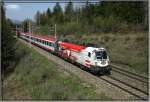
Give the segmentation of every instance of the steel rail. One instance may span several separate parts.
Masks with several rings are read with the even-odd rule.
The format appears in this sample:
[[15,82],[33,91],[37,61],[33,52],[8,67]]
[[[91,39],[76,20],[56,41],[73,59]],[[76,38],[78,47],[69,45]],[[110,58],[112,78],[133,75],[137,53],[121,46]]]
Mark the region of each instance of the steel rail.
[[123,69],[121,67],[114,65],[111,64],[110,66],[123,72],[125,72],[131,74],[133,77],[133,75],[137,77],[139,77],[139,80],[141,78],[145,80],[148,80],[148,78],[144,76],[140,75],[136,73],[134,73],[130,71]]
[[148,81],[143,80],[136,77],[132,75],[129,75],[129,74],[122,71],[116,69],[112,69],[112,71],[122,74],[131,78],[139,81],[144,83],[148,84]]
[[[101,79],[119,88],[126,92],[138,98],[142,99],[142,100],[147,100],[147,98],[145,98],[145,96],[142,96],[138,94],[139,92],[145,95],[148,96],[148,93],[143,91],[144,91],[136,88],[136,87],[133,87],[133,86],[129,85],[126,83],[112,77],[108,76],[106,77],[106,76],[105,77],[99,77]],[[113,82],[113,80],[117,81],[119,83]],[[130,90],[133,89],[134,90],[134,92]],[[123,84],[122,86],[118,84]],[[125,87],[123,85],[125,85]],[[108,78],[110,78],[108,79]],[[132,88],[130,89],[130,88]],[[127,88],[126,88],[127,87]]]

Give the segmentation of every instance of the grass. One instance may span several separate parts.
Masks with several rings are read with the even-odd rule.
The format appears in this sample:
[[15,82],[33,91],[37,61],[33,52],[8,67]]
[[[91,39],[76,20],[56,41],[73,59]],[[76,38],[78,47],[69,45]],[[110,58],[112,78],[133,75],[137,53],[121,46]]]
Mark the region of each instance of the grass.
[[20,60],[16,66],[14,71],[5,78],[3,82],[3,99],[7,100],[14,99],[21,99],[19,100],[27,99],[31,99],[35,100],[39,99],[44,100],[111,100],[111,98],[106,96],[104,92],[101,92],[101,94],[96,93],[96,88],[83,81],[77,77],[61,69],[58,68],[61,67],[48,60],[33,49],[28,47],[25,45],[19,42],[17,42],[17,47],[16,52],[18,56],[23,56]]

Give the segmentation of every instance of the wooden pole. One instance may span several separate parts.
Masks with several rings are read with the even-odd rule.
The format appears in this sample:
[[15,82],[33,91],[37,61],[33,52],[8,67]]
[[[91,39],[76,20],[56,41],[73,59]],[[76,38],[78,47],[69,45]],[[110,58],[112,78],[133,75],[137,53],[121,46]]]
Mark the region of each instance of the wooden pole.
[[[29,34],[32,34],[31,33],[31,22],[29,20]],[[30,39],[29,38],[30,42],[30,48],[31,46],[31,37],[29,37]],[[32,35],[30,35],[30,36],[31,36]]]
[[56,32],[57,34],[56,29],[56,23],[55,25],[55,38],[57,38]]
[[17,35],[17,24],[16,26],[16,37]]

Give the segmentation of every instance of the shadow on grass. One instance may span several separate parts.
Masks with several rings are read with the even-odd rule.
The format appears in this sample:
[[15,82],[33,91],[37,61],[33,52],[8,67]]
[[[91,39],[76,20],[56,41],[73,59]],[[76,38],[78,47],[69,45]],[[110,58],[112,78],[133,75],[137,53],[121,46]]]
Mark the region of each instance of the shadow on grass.
[[5,77],[6,79],[13,71],[14,73],[15,68],[19,63],[21,59],[25,58],[25,55],[26,57],[28,53],[25,51],[22,50],[17,53],[16,51],[16,53],[13,60],[10,64],[9,68],[7,68],[7,69],[2,77],[2,81]]

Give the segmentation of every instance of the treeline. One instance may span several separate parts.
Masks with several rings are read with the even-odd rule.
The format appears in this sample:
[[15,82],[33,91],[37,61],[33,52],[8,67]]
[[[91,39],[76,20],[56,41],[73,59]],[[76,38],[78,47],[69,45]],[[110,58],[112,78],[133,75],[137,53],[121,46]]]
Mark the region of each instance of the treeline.
[[10,24],[11,26],[10,21],[11,20],[6,19],[5,14],[4,4],[2,1],[1,6],[1,12],[2,16],[0,17],[2,17],[1,22],[2,26],[1,39],[1,60],[2,58],[1,63],[2,78],[3,78],[4,74],[9,72],[13,70],[14,63],[15,49],[14,44],[15,46],[15,40],[11,31]]
[[46,26],[46,25],[50,26],[56,24],[58,25],[58,33],[64,34],[75,33],[84,33],[109,32],[119,32],[138,31],[144,31],[148,29],[148,19],[147,15],[148,11],[148,3],[143,1],[117,1],[101,2],[93,4],[87,1],[85,5],[83,7],[79,8],[74,8],[72,2],[69,2],[66,6],[64,12],[62,9],[59,3],[60,2],[57,2],[53,9],[53,13],[49,8],[44,12],[40,12],[38,11],[35,16],[36,24],[38,26]]

